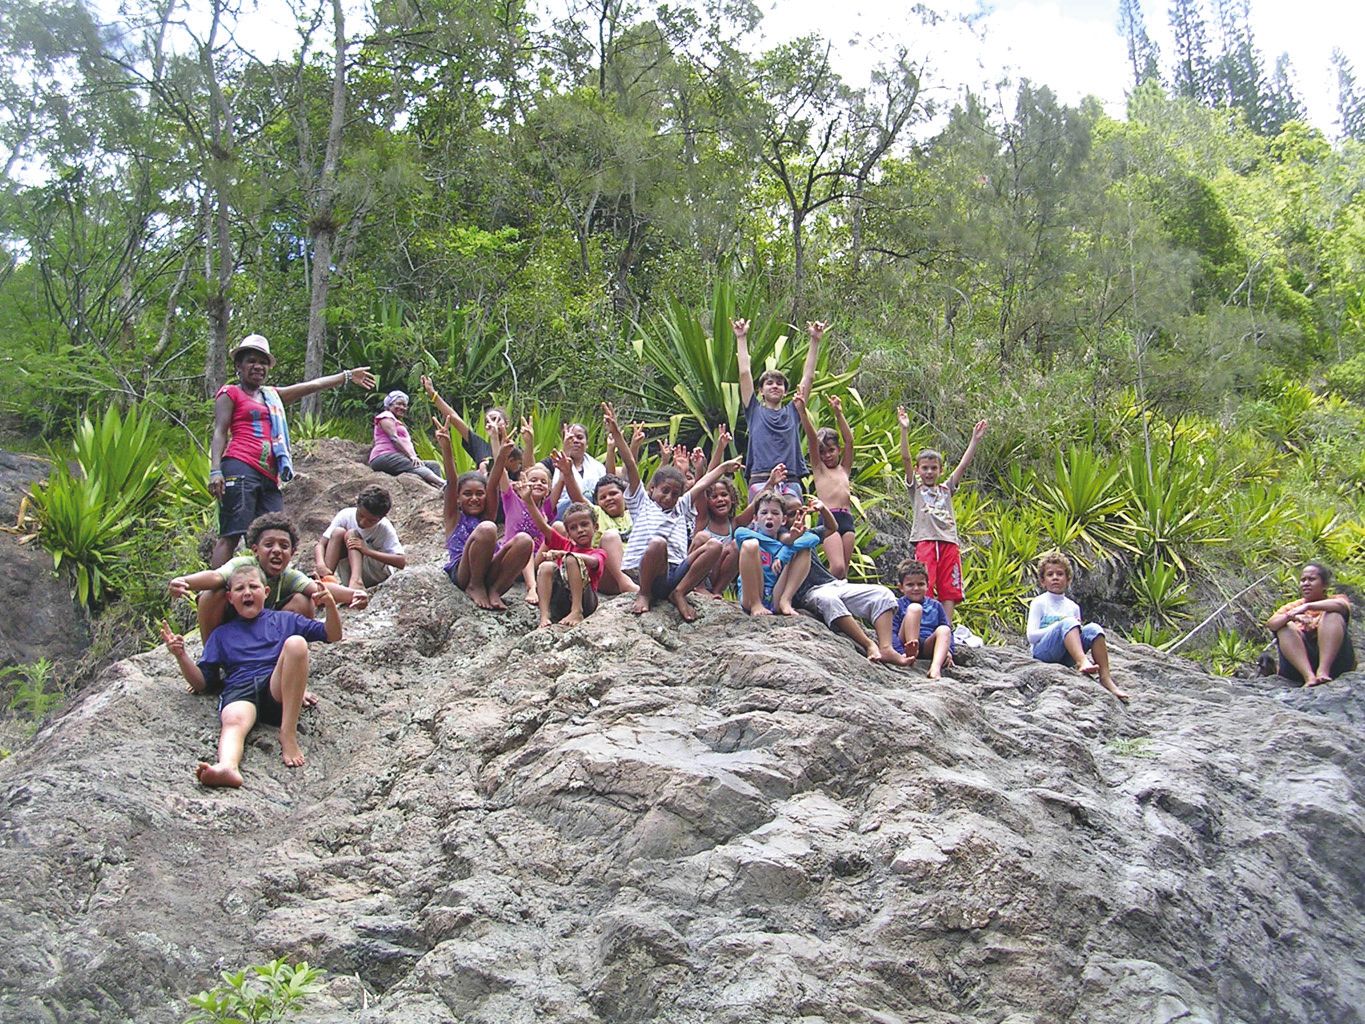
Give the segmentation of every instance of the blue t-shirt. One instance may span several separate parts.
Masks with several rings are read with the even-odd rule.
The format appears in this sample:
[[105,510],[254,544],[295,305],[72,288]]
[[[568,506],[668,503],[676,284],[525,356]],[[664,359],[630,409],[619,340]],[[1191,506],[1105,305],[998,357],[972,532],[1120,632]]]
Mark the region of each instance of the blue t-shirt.
[[801,450],[802,429],[796,408],[790,402],[774,410],[763,405],[755,394],[750,400],[745,410],[748,433],[745,462],[746,479],[767,475],[779,463],[785,464],[789,480],[797,480],[808,475],[809,471]]
[[325,623],[290,612],[266,609],[253,619],[236,618],[219,625],[209,636],[198,664],[204,675],[208,692],[219,692],[225,684],[256,681],[272,673],[287,638],[298,635],[310,641],[327,641]]
[[[785,545],[777,538],[746,527],[739,527],[734,532],[735,543],[742,545],[747,538],[757,540],[760,548],[760,559],[763,575],[763,589],[762,602],[765,607],[772,608],[772,592],[783,569],[797,551],[819,545],[820,535],[814,531],[806,531],[789,546]],[[743,601],[743,586],[742,579],[739,583],[740,596]]]
[[[919,637],[921,644],[930,637],[939,626],[950,624],[942,604],[936,599],[926,595],[921,603],[923,608]],[[897,607],[893,614],[892,627],[892,646],[898,653],[905,654],[904,647],[900,635],[901,627],[908,609],[913,602],[907,597],[903,596],[898,599]],[[950,637],[950,651],[955,647]]]

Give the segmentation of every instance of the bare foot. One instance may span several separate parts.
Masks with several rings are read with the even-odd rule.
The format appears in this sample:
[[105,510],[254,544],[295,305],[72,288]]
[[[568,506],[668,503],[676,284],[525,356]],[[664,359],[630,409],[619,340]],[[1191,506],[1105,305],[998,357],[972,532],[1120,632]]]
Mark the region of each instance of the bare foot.
[[648,596],[643,593],[639,593],[631,606],[630,610],[631,614],[638,615],[642,615],[650,610],[650,602]]
[[576,614],[572,612],[560,620],[562,625],[573,626],[580,624],[584,622],[584,616],[580,614]]
[[931,666],[927,674],[928,679],[942,679],[942,674],[941,669]]
[[281,743],[282,759],[285,765],[292,768],[304,766],[305,757],[295,738],[287,738],[281,735]]
[[466,594],[477,607],[485,609],[492,609],[495,607],[486,588],[472,584],[466,589]]
[[487,606],[490,610],[499,611],[506,611],[509,610],[501,595],[490,592],[488,596],[488,602]]
[[306,691],[302,699],[302,707],[307,708],[317,707],[319,701],[317,695],[311,691]]
[[772,611],[762,604],[758,604],[753,609],[749,611],[750,615],[755,617],[764,616],[772,616]]
[[879,650],[879,658],[875,659],[889,664],[902,665],[912,664],[914,659],[896,651],[891,647],[883,649]]
[[1098,675],[1100,671],[1099,667],[1087,657],[1083,662],[1079,668],[1080,672],[1085,675],[1090,676]]
[[537,625],[536,629],[543,629],[548,627],[552,624],[550,619],[542,615]]
[[367,607],[370,599],[368,592],[362,589],[358,589],[354,593],[348,607],[357,610],[362,610]]
[[875,645],[867,648],[866,653],[867,661],[875,663],[881,663],[885,660],[883,654]]
[[1332,682],[1332,676],[1321,673],[1315,675],[1304,684],[1305,688],[1317,686]]
[[536,591],[532,590],[527,592],[524,598],[525,604],[532,606],[537,606],[539,603],[539,597]]
[[679,594],[675,591],[670,597],[670,602],[674,605],[683,621],[688,623],[695,622],[697,618],[696,612],[691,605],[686,596]]
[[710,597],[715,600],[724,600],[724,592],[708,592]]
[[225,787],[236,788],[242,786],[243,780],[241,773],[236,769],[223,766],[219,763],[211,764],[201,762],[197,765],[195,774],[200,784],[209,787]]
[[704,587],[697,587],[692,592],[703,598],[710,598],[714,599],[721,596]]
[[918,658],[920,646],[918,640],[910,640],[904,644],[905,650],[906,664],[912,663]]
[[776,609],[776,613],[785,616],[795,616],[799,613],[790,602],[781,602]]

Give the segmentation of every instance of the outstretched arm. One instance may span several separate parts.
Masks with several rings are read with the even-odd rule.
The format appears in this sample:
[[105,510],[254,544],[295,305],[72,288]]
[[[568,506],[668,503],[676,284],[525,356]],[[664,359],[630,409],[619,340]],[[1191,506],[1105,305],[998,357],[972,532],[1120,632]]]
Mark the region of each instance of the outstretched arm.
[[514,446],[508,437],[502,436],[494,462],[489,474],[487,488],[488,499],[485,503],[484,519],[495,520],[495,503],[500,501],[502,493],[510,486],[510,480],[506,474],[506,465]]
[[912,486],[915,482],[915,466],[909,444],[909,416],[904,406],[898,406],[897,411],[900,439],[900,453],[906,482]]
[[603,402],[602,407],[604,422],[609,433],[622,457],[622,461],[631,492],[639,491],[641,481],[636,454],[625,441],[616,418],[613,406],[609,403]]
[[530,483],[524,479],[512,483],[513,491],[519,496],[542,535],[547,535],[552,531],[553,527],[544,515],[542,509],[537,506],[531,493]]
[[988,426],[988,420],[982,419],[975,424],[970,441],[960,461],[948,480],[949,490],[955,490],[973,458],[979,441],[986,431]]
[[462,438],[468,438],[471,428],[456,411],[436,390],[430,376],[422,375],[421,383],[430,400],[437,409],[442,419],[448,420]]
[[724,459],[725,451],[733,439],[726,423],[718,426],[713,450],[707,465],[706,471],[714,470]]
[[836,395],[827,395],[827,401],[835,415],[837,427],[840,433],[843,449],[841,464],[846,473],[851,473],[854,456],[854,436],[850,426],[843,412],[841,399]]
[[436,425],[435,436],[437,445],[441,455],[447,485],[444,492],[443,505],[443,522],[445,535],[449,536],[454,529],[460,518],[458,502],[458,476],[456,472],[451,440],[451,429],[454,423],[448,416],[443,423],[432,416],[432,421]]
[[534,425],[531,417],[522,417],[522,432],[523,466],[530,468],[537,461],[535,454],[535,440]]
[[348,383],[354,383],[367,390],[373,389],[377,383],[367,366],[362,366],[296,384],[275,388],[282,402],[291,402],[322,390],[333,388]]
[[734,472],[742,466],[743,458],[737,457],[721,463],[710,470],[698,480],[694,484],[686,494],[695,500],[698,495],[702,494],[723,475],[727,472]]
[[[572,502],[587,503],[574,471],[571,459],[563,450],[556,450],[552,455],[552,459],[559,476],[557,484],[562,490],[567,492]],[[551,496],[557,506],[559,494],[552,490]]]
[[736,338],[740,396],[745,409],[754,397],[755,389],[747,340],[750,322],[744,319],[736,319],[731,323]]
[[815,427],[809,413],[805,396],[799,390],[792,400],[792,405],[796,408],[808,445],[812,472],[818,472],[824,468],[820,458],[819,441]]
[[175,659],[183,678],[196,693],[203,693],[206,684],[202,671],[185,650],[184,637],[172,631],[167,622],[163,621],[161,625],[161,636],[168,649]]
[[808,349],[802,376],[797,393],[808,401],[811,391],[820,347],[823,337],[829,326],[827,322],[816,321],[806,323],[809,337],[808,344]]

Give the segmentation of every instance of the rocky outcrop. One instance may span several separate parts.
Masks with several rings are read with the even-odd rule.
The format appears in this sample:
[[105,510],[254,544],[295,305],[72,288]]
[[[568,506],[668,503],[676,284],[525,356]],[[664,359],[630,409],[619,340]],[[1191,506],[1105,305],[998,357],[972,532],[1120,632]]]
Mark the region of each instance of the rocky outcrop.
[[1074,672],[1031,662],[1021,648],[985,648],[950,681],[872,665],[811,619],[750,621],[730,606],[707,601],[698,624],[682,625],[670,609],[634,619],[615,598],[579,629],[532,632],[529,612],[479,613],[429,564],[399,573],[348,626],[344,643],[313,647],[318,708],[304,717],[305,768],[284,768],[274,730],[258,730],[249,744],[242,791],[203,791],[192,782],[192,763],[212,752],[218,728],[210,701],[184,693],[169,657],[155,651],[115,665],[27,748],[0,764],[0,933],[10,937],[0,968],[0,1018],[8,1022],[180,1021],[186,995],[214,982],[217,971],[283,955],[327,967],[330,980],[305,1020],[375,1024],[567,1022],[1164,1022],[1361,1021],[1364,1003],[1362,821],[1365,782],[1356,676],[1317,693],[1248,688],[1143,648],[1117,647],[1116,668],[1136,697],[1126,708]]

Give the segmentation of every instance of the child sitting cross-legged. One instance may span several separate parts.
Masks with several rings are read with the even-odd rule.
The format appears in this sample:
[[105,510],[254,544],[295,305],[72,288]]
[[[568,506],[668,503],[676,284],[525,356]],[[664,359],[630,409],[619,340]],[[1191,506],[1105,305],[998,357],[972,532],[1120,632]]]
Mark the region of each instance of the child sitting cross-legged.
[[603,402],[604,421],[623,462],[629,486],[625,502],[632,515],[633,529],[622,560],[625,573],[634,573],[640,590],[630,610],[637,615],[648,611],[656,600],[669,599],[685,622],[695,621],[696,615],[686,596],[714,571],[722,555],[721,543],[713,538],[689,554],[688,547],[688,524],[694,515],[693,501],[725,472],[732,472],[741,466],[740,458],[724,462],[705,474],[686,494],[683,474],[671,465],[656,470],[646,494],[635,456],[624,440],[612,406]]
[[[626,480],[610,472],[602,476],[594,484],[594,505],[588,503],[574,473],[567,453],[557,450],[550,459],[557,469],[555,487],[562,482],[571,504],[583,504],[592,511],[594,518],[594,533],[591,546],[602,549],[606,562],[599,576],[598,588],[602,594],[611,595],[636,592],[639,588],[621,570],[625,539],[629,536],[632,526],[631,516],[625,505],[625,493],[629,485]],[[609,446],[609,459],[614,459]]]
[[515,485],[546,539],[544,547],[536,556],[539,617],[538,628],[544,628],[557,621],[569,626],[580,623],[598,607],[598,590],[606,560],[605,551],[591,546],[595,527],[595,519],[591,506],[574,500],[565,510],[560,524],[551,526],[532,499],[529,482],[521,481]]
[[1104,629],[1096,623],[1082,623],[1080,607],[1065,595],[1073,574],[1070,560],[1061,552],[1053,551],[1043,555],[1039,564],[1039,580],[1045,591],[1031,601],[1028,614],[1027,635],[1034,659],[1076,667],[1085,675],[1097,675],[1102,685],[1119,700],[1128,701],[1129,694],[1117,687],[1111,675]]
[[327,610],[325,624],[292,612],[268,610],[264,573],[256,565],[239,565],[229,575],[227,597],[237,617],[217,627],[205,643],[202,657],[197,664],[186,654],[183,636],[174,634],[164,622],[161,636],[176,660],[183,676],[195,692],[221,692],[219,703],[221,729],[216,763],[199,762],[195,775],[204,786],[241,787],[243,780],[239,768],[246,736],[258,720],[279,726],[282,758],[288,767],[301,767],[306,761],[298,743],[297,726],[307,687],[309,664],[308,641],[336,642],[342,638],[342,626],[335,598],[327,588],[319,588],[317,601]]
[[[447,479],[454,481],[445,489],[443,519],[448,559],[444,570],[454,585],[466,593],[477,607],[506,611],[502,596],[522,572],[533,552],[530,536],[519,534],[500,547],[494,516],[496,505],[491,498],[487,480],[482,472],[470,471],[456,477],[451,439],[452,421],[448,420],[435,431]],[[514,447],[509,439],[502,438],[494,464],[494,472],[501,474]]]
[[892,623],[894,648],[912,663],[922,654],[930,659],[928,678],[941,679],[943,668],[952,665],[953,635],[945,609],[939,601],[927,595],[928,572],[924,564],[916,560],[909,560],[899,565],[898,572],[901,595]]
[[391,506],[391,497],[386,489],[377,485],[368,485],[359,492],[354,506],[339,511],[315,545],[314,558],[315,568],[323,582],[330,582],[340,570],[342,584],[354,584],[353,608],[363,608],[369,602],[367,589],[385,581],[395,571],[406,567],[406,555],[395,530],[387,516]]

